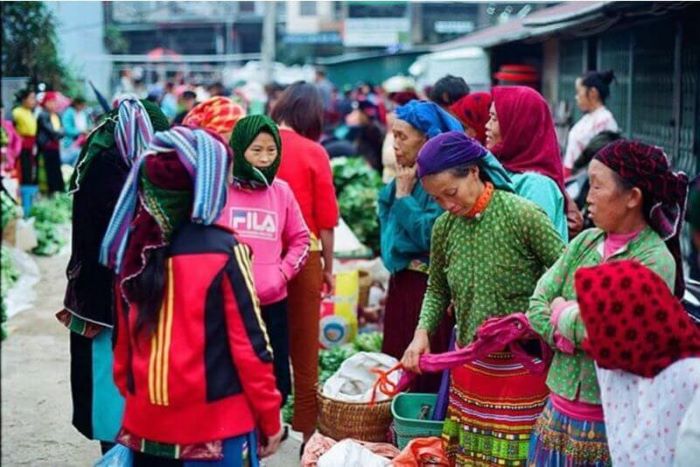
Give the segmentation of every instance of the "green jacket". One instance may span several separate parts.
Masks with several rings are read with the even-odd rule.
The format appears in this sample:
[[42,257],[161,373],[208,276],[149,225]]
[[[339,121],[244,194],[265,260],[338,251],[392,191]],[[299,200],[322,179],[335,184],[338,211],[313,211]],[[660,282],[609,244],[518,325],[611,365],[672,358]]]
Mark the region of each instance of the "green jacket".
[[[575,401],[578,393],[580,401],[593,404],[601,404],[600,395],[594,363],[581,349],[581,342],[586,331],[577,313],[567,315],[574,319],[561,319],[557,328],[561,334],[574,343],[576,348],[573,356],[557,350],[554,344],[553,337],[555,330],[550,321],[551,311],[550,304],[556,297],[562,297],[568,301],[575,301],[574,274],[578,268],[598,265],[602,262],[605,234],[602,230],[595,228],[584,231],[571,242],[565,252],[557,261],[540,279],[532,297],[527,315],[533,328],[555,349],[555,355],[549,371],[547,383],[551,391],[569,400]],[[675,279],[675,261],[660,236],[648,226],[630,243],[612,256],[609,260],[635,259],[661,276],[672,290]]]
[[450,303],[454,303],[458,341],[462,346],[471,343],[478,327],[488,318],[526,311],[530,297],[539,277],[557,260],[565,246],[551,221],[540,207],[522,197],[497,189],[485,211],[477,218],[469,219],[445,213],[436,221],[433,229],[428,287],[424,299],[418,328],[433,332],[436,328]]

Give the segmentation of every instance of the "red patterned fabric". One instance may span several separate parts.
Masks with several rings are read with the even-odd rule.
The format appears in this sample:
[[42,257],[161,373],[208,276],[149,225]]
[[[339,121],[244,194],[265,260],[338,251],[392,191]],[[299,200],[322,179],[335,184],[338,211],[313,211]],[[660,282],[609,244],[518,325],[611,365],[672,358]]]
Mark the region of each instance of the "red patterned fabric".
[[680,359],[700,356],[700,330],[695,326],[679,301],[674,297],[661,277],[639,263],[632,261],[619,261],[577,270],[575,282],[581,317],[586,328],[587,337],[581,345],[600,367],[608,369],[619,369],[644,377],[654,377],[664,369]]
[[230,99],[225,97],[218,96],[207,100],[195,106],[183,119],[183,125],[198,128],[204,128],[218,134],[222,134],[232,132],[235,125],[241,118],[245,117],[246,113],[243,107],[235,103]]
[[474,92],[463,97],[453,104],[449,109],[462,123],[476,132],[476,139],[483,145],[485,145],[486,137],[486,124],[490,118],[489,113],[490,106],[492,101],[491,94],[486,92]]
[[491,91],[499,122],[502,141],[493,148],[492,152],[507,170],[518,173],[535,172],[549,177],[555,181],[564,194],[564,183],[563,166],[552,117],[546,101],[538,92],[528,87],[520,86],[497,86]]

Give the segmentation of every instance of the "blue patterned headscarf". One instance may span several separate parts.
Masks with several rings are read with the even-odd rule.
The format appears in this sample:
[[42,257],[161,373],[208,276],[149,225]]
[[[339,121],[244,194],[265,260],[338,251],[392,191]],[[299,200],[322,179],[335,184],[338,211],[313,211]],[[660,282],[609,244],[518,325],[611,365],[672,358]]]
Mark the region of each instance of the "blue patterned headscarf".
[[406,104],[397,108],[395,112],[397,118],[406,122],[423,133],[430,139],[442,133],[450,131],[465,131],[459,121],[441,108],[436,103],[415,100],[411,100]]

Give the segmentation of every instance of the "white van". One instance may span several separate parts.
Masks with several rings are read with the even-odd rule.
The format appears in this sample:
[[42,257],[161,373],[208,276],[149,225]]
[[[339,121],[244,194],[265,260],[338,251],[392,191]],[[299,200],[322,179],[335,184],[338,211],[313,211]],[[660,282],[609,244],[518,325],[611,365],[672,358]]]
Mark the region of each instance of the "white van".
[[418,85],[421,89],[427,86],[431,86],[442,77],[449,74],[463,78],[469,86],[471,91],[489,91],[491,87],[489,56],[482,47],[463,47],[428,54],[420,56],[409,68],[409,73],[415,78]]

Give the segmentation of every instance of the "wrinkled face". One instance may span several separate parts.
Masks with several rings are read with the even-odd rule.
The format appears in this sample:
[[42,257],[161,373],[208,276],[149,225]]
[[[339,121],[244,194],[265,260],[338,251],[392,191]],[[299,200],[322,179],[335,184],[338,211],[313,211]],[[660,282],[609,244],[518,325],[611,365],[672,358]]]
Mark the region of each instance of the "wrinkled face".
[[463,216],[467,214],[474,205],[481,194],[483,190],[483,184],[479,178],[479,170],[477,166],[473,166],[468,169],[468,173],[464,176],[456,176],[450,171],[445,171],[424,177],[421,181],[423,186],[427,193],[431,195],[442,208],[454,215],[459,216]]
[[427,137],[421,132],[405,121],[396,118],[393,123],[392,130],[394,138],[394,149],[398,165],[406,167],[411,167],[415,164],[419,152],[422,147],[427,141]]
[[253,141],[246,150],[244,154],[245,159],[253,166],[260,169],[269,167],[274,163],[278,156],[278,153],[274,138],[269,133],[261,132]]
[[598,160],[592,160],[588,168],[590,187],[587,199],[589,214],[595,225],[606,232],[615,232],[623,219],[636,210],[641,210],[641,197],[638,188],[626,189],[620,185],[619,179],[616,173]]
[[486,147],[490,150],[502,141],[502,138],[500,130],[500,125],[498,120],[498,116],[496,112],[495,103],[492,103],[490,107],[489,112],[490,118],[486,125]]

